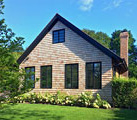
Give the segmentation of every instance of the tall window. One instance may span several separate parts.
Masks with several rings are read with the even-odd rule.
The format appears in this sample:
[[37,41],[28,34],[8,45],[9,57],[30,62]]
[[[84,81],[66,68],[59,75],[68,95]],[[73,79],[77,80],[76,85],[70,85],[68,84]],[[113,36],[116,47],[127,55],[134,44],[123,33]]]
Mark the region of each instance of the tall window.
[[90,63],[87,63],[86,66],[86,88],[89,89],[101,89],[101,63],[99,62],[94,62]]
[[65,41],[65,29],[63,29],[59,30],[53,31],[53,43],[60,43]]
[[51,65],[49,66],[41,66],[41,83],[40,81],[41,85],[40,84],[41,87],[42,88],[52,88],[52,66]]
[[27,78],[28,80],[32,80],[33,83],[32,88],[35,88],[35,67],[25,67],[25,70],[27,74]]
[[65,88],[70,89],[78,89],[78,64],[66,64],[65,67]]

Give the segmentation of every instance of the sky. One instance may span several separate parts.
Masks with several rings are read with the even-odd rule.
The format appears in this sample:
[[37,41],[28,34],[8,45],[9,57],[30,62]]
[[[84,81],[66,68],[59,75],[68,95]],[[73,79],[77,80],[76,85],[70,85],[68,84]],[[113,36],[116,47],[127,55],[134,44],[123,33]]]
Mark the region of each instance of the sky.
[[[79,28],[82,29],[84,28],[93,30],[97,31],[101,31],[106,33],[110,36],[116,30],[122,30],[126,28],[126,29],[131,30],[133,36],[137,41],[137,9],[136,11],[137,5],[137,0],[4,0],[5,7],[3,16],[6,20],[6,24],[16,33],[16,36],[20,36],[25,38],[25,44],[22,46],[26,49],[33,41],[42,30],[54,16],[57,12],[59,14],[75,25]],[[137,42],[136,40],[136,44],[137,46]]]

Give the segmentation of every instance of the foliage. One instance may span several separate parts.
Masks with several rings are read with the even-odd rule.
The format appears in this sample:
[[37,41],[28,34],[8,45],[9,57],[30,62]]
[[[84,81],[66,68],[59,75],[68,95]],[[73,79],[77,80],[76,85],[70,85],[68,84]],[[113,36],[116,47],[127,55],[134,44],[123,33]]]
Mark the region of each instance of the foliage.
[[94,98],[92,94],[92,92],[84,92],[86,93],[82,92],[78,97],[77,102],[78,107],[79,106],[83,106],[87,107],[92,105]]
[[93,30],[85,29],[81,30],[90,36],[94,39],[96,40],[103,45],[108,48],[110,47],[111,38],[105,33],[101,32],[96,32]]
[[73,95],[67,95],[64,100],[64,101],[62,105],[65,105],[72,106],[76,105],[77,97],[79,96]]
[[137,71],[137,46],[135,44],[135,39],[134,39],[132,34],[131,31],[125,29],[123,30],[116,30],[116,31],[112,33],[111,44],[112,44],[110,48],[111,50],[115,51],[117,55],[120,55],[120,37],[119,37],[121,32],[126,31],[129,33],[128,48],[129,52],[128,50],[129,54],[128,54],[129,56],[129,65],[128,67],[129,71],[129,75],[130,79],[132,77],[136,77],[137,79],[137,73],[136,75]]
[[132,91],[131,95],[132,103],[135,109],[136,107],[137,109],[137,87]]
[[98,108],[103,108],[107,109],[111,108],[111,105],[106,101],[101,99],[100,95],[98,93],[97,96],[94,102],[93,103],[93,107]]
[[129,53],[129,64],[128,68],[129,70],[129,77],[131,78],[133,77],[137,78],[137,73],[136,75],[137,71],[137,46],[135,44],[135,39],[134,39],[132,34],[131,31],[125,29],[123,30],[116,30],[113,32],[111,37],[109,37],[106,33],[100,32],[96,32],[92,30],[87,29],[83,29],[83,31],[91,37],[96,40],[103,45],[108,48],[115,52],[118,55],[120,55],[120,37],[119,37],[121,32],[126,31],[129,33],[129,39],[128,43]]
[[[7,26],[4,19],[1,19],[0,22],[0,105],[2,100],[3,102],[6,98],[6,102],[10,97],[10,99],[17,95],[22,94],[31,90],[32,82],[31,80],[28,80],[28,76],[23,69],[19,69],[19,66],[17,62],[16,62],[18,54],[23,51],[23,49],[22,45],[24,42],[23,38],[21,37],[15,37],[15,33],[9,28]],[[2,11],[4,7],[3,2],[3,0],[0,0],[0,15],[4,14],[3,13]],[[32,72],[31,74],[33,74]]]
[[[56,94],[52,94],[48,93],[44,94],[38,93],[39,94],[33,93],[28,93],[24,94],[14,97],[14,99],[11,99],[10,102],[15,103],[39,103],[48,104],[59,105],[76,106],[87,107],[104,108],[106,109],[111,108],[111,107],[107,101],[102,100],[99,94],[98,93],[96,99],[93,97],[92,92],[85,92],[85,93],[83,92],[79,95],[78,96],[72,95],[68,95],[64,93],[61,93],[59,90]],[[97,105],[99,107],[96,107]],[[96,106],[95,105],[96,103]]]
[[3,0],[0,0],[0,15],[4,13],[3,12],[2,10],[3,10],[5,6],[3,4]]
[[57,91],[57,93],[52,95],[50,98],[50,100],[49,100],[51,104],[63,104],[64,102],[65,97],[66,97],[65,93],[60,93],[60,91]]
[[135,104],[137,101],[136,102],[137,94],[137,80],[133,78],[132,79],[120,78],[115,78],[112,82],[113,98],[114,106],[119,107],[131,108],[135,108],[136,107]]

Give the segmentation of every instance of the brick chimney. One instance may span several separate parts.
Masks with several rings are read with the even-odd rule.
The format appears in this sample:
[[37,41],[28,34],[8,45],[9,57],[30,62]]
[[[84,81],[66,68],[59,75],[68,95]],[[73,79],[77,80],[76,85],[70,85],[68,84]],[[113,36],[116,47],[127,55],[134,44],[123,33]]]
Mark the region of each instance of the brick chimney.
[[[123,32],[121,33],[120,34],[120,57],[125,59],[125,60],[127,64],[128,67],[128,42],[129,36],[128,32]],[[126,71],[126,72],[121,75],[124,77],[128,77],[128,71]]]

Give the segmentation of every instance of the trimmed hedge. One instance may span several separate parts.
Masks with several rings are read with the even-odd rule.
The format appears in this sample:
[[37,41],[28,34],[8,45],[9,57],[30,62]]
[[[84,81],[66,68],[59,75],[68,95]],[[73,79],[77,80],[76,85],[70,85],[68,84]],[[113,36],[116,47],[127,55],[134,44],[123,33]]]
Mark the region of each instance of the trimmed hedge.
[[137,108],[137,80],[133,78],[132,79],[130,78],[131,79],[119,78],[115,78],[112,82],[112,88],[113,102],[115,107],[131,108]]

